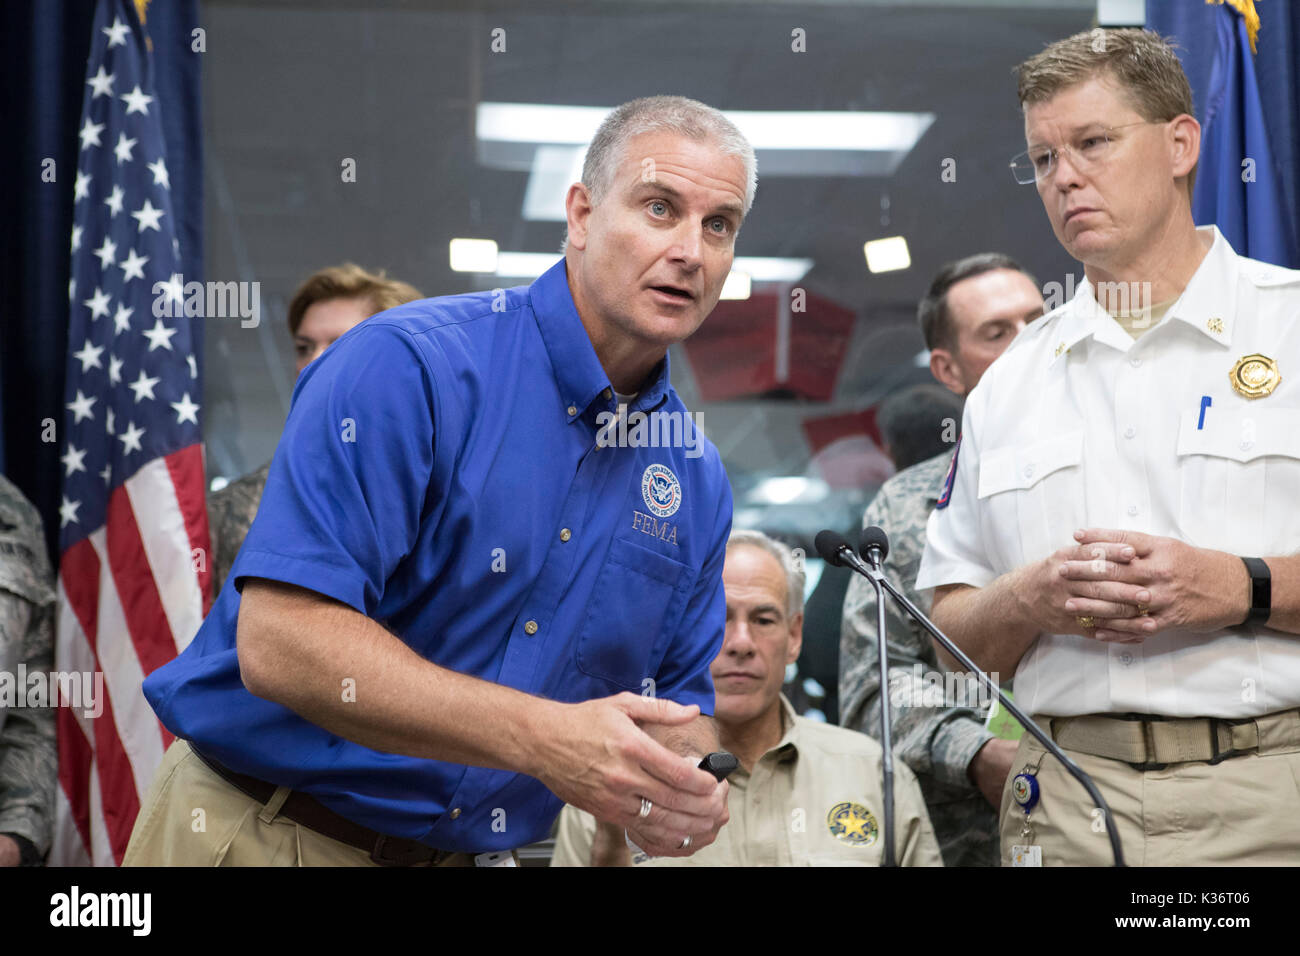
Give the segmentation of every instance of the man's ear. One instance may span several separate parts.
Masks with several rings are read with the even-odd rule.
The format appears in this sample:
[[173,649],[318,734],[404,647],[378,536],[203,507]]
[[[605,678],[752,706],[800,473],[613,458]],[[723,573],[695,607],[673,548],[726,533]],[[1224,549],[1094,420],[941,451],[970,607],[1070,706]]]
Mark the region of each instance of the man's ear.
[[1200,154],[1201,126],[1195,118],[1187,114],[1182,114],[1170,122],[1170,144],[1173,176],[1177,179],[1187,176],[1196,165]]
[[566,195],[565,203],[569,245],[579,250],[585,250],[588,219],[593,207],[587,187],[580,182],[571,185]]
[[930,352],[930,367],[933,377],[955,394],[962,396],[965,392],[965,388],[956,359],[948,349],[936,348]]
[[802,612],[793,618],[790,623],[790,631],[791,635],[786,658],[786,664],[796,661],[801,653],[803,636],[802,631],[804,618]]

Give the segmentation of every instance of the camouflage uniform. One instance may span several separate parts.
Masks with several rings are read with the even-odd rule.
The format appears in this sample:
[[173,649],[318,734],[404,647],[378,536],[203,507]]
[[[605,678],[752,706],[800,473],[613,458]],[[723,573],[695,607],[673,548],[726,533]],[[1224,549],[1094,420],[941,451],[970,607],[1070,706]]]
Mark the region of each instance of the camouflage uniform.
[[269,462],[259,469],[232,482],[219,491],[209,496],[208,505],[212,553],[212,565],[214,594],[219,593],[256,515],[271,466]]
[[[922,674],[942,672],[930,636],[891,600],[887,600],[886,616],[890,655],[891,714],[895,753],[917,774],[946,866],[999,865],[998,815],[967,776],[968,765],[981,746],[993,736],[983,727],[987,712],[970,707],[909,705],[904,691],[917,689],[914,665],[919,664]],[[865,512],[863,524],[882,527],[889,535],[890,543],[885,569],[889,581],[927,614],[931,603],[913,590],[925,544],[927,520],[939,498],[952,455],[945,453],[906,469],[888,480]],[[841,635],[839,692],[841,725],[878,737],[880,712],[875,593],[869,581],[855,574],[846,593]],[[965,689],[967,702],[979,701],[973,681]]]
[[[18,695],[23,695],[27,685],[18,685],[19,665],[24,665],[28,674],[38,671],[47,674],[53,670],[53,618],[55,602],[52,574],[39,514],[13,484],[0,475],[0,670]],[[0,832],[15,838],[20,846],[24,865],[42,861],[51,844],[57,769],[54,707],[7,707],[0,703]]]

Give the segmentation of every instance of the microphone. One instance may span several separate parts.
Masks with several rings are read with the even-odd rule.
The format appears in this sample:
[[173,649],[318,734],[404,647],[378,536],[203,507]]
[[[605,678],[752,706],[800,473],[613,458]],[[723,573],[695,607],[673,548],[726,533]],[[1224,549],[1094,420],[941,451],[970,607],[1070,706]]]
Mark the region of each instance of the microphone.
[[889,541],[887,533],[881,528],[876,526],[868,526],[860,532],[858,553],[874,568],[879,571],[889,551]]
[[819,556],[829,564],[836,567],[849,567],[866,572],[865,566],[852,549],[846,538],[837,532],[828,529],[819,532],[815,537],[814,544]]
[[[845,537],[831,530],[823,530],[816,535],[814,543],[818,554],[831,565],[838,567],[848,566],[871,581],[876,593],[878,656],[882,694],[887,694],[888,682],[888,650],[886,636],[885,601],[882,589],[884,581],[879,562],[888,548],[887,536],[878,528],[866,529],[879,534],[868,537],[864,531],[863,541],[872,545],[869,561],[874,559],[873,567],[868,568],[854,552]],[[881,730],[880,743],[882,751],[882,802],[883,806],[884,866],[893,867],[897,865],[894,832],[894,776],[891,711],[886,699],[880,715]]]

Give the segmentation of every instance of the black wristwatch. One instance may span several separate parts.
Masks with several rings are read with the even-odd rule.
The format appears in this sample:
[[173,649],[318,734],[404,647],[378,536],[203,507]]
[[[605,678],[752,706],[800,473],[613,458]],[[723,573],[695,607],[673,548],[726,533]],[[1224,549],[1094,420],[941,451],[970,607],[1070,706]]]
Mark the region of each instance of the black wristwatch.
[[1266,624],[1271,614],[1271,576],[1268,566],[1262,559],[1257,558],[1241,557],[1251,578],[1251,609],[1242,624]]

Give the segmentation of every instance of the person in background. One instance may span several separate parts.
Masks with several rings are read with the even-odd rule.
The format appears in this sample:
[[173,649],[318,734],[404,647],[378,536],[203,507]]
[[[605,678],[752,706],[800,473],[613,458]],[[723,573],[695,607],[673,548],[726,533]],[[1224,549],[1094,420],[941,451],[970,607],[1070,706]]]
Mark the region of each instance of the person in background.
[[[296,370],[298,375],[343,334],[372,315],[422,297],[421,293],[408,283],[386,277],[384,271],[370,272],[351,262],[319,270],[303,282],[295,293],[288,310],[288,326],[293,340]],[[256,470],[235,480],[208,496],[214,594],[219,592],[257,512],[270,468],[268,462]]]
[[[8,479],[0,475],[0,672],[19,696],[28,692],[28,682],[20,679],[20,665],[29,676],[37,672],[48,673],[53,670],[55,591],[40,518],[35,508]],[[57,756],[55,738],[56,707],[46,702],[23,701],[24,706],[10,707],[0,696],[0,867],[40,865],[50,848],[57,781]]]
[[[891,582],[924,612],[929,604],[914,586],[930,514],[939,503],[961,417],[960,398],[969,393],[1024,326],[1042,314],[1043,300],[1034,278],[1009,256],[984,252],[948,264],[938,272],[918,308],[918,319],[930,356],[931,373],[957,401],[957,406],[900,393],[881,408],[880,423],[888,444],[908,454],[923,444],[945,443],[943,451],[902,470],[885,483],[864,514],[863,526],[879,526],[891,540],[884,571]],[[946,865],[997,865],[997,809],[1016,743],[997,739],[984,727],[985,713],[970,703],[985,700],[974,681],[941,684],[962,689],[964,700],[935,700],[916,675],[943,671],[929,635],[894,603],[887,601],[886,617],[890,646],[890,701],[895,753],[917,773]],[[841,724],[878,736],[881,700],[875,591],[869,582],[854,574],[844,600],[840,656]]]
[[[711,665],[716,694],[715,715],[723,748],[739,757],[740,765],[729,777],[731,819],[714,844],[687,858],[649,858],[628,848],[621,826],[597,823],[591,815],[568,805],[561,811],[552,866],[659,864],[720,866],[753,865],[879,865],[883,855],[880,746],[867,736],[796,715],[781,690],[785,666],[798,657],[802,640],[804,575],[789,548],[758,531],[732,530],[722,576],[726,597],[726,630],[722,649]],[[915,778],[903,763],[895,763],[896,860],[904,866],[942,865]]]

